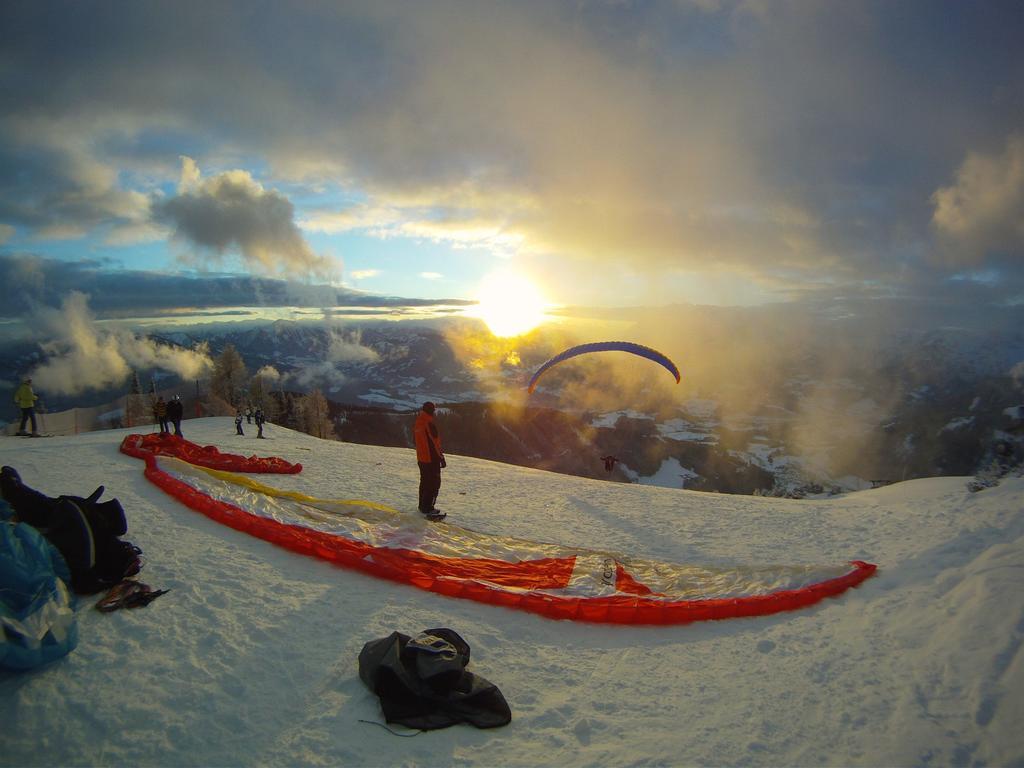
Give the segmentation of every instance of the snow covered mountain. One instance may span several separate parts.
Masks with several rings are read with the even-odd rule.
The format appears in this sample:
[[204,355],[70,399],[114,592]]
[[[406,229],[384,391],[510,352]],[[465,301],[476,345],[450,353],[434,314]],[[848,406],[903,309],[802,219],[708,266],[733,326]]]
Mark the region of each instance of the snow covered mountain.
[[[144,549],[143,582],[170,591],[145,608],[103,614],[92,609],[95,597],[79,601],[79,646],[62,660],[27,673],[0,672],[0,765],[463,765],[467,766],[706,765],[1018,765],[1024,761],[1018,723],[1024,702],[1024,590],[1020,590],[1020,564],[1024,559],[1024,478],[1006,478],[996,486],[971,494],[963,476],[921,480],[819,500],[757,498],[594,481],[451,454],[439,500],[453,522],[477,532],[586,547],[679,563],[752,566],[862,559],[878,564],[878,574],[851,591],[794,613],[665,627],[611,626],[564,621],[439,595],[333,566],[226,527],[172,500],[143,476],[143,463],[117,451],[126,429],[39,440],[0,436],[0,463],[17,467],[25,482],[50,494],[88,494],[100,483],[125,506],[129,540]],[[486,732],[464,725],[402,739],[385,730],[378,700],[358,678],[357,656],[365,643],[398,631],[410,634],[441,625],[457,630],[473,649],[470,669],[496,683],[512,707],[512,724]],[[317,440],[276,426],[268,430],[269,440],[235,436],[230,418],[186,420],[186,437],[242,455],[275,455],[305,465],[298,475],[259,478],[272,485],[324,498],[363,499],[411,510],[418,475],[412,450]]]
[[[443,324],[365,323],[342,330],[320,324],[279,321],[238,330],[228,326],[156,336],[160,342],[192,348],[203,341],[214,356],[230,343],[240,352],[251,374],[269,365],[279,377],[270,387],[297,393],[319,387],[330,401],[338,435],[344,440],[383,445],[409,445],[408,414],[428,398],[449,407],[448,444],[468,455],[584,476],[713,491],[791,495],[825,493],[912,478],[975,473],[992,462],[995,452],[1009,447],[1014,461],[1022,459],[1022,434],[1003,413],[1024,401],[1014,362],[1024,360],[1024,333],[952,329],[897,333],[876,349],[870,344],[807,344],[789,349],[780,343],[772,368],[759,374],[735,370],[727,378],[702,381],[684,365],[684,378],[693,395],[684,401],[653,407],[607,398],[605,406],[574,407],[553,397],[543,386],[524,404],[516,398],[530,369],[544,359],[542,350],[524,350],[518,365],[483,370],[452,344]],[[112,391],[71,398],[46,397],[49,410],[112,400],[123,393]],[[164,386],[194,387],[193,382],[176,383],[157,371],[142,373]],[[22,368],[40,352],[22,349],[12,368]],[[606,472],[599,458],[610,454],[620,459],[612,472]]]

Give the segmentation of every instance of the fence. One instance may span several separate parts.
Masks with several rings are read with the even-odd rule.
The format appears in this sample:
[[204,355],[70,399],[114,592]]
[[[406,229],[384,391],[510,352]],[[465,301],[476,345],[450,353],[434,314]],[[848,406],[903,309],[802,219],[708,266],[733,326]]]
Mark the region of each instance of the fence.
[[[157,427],[152,410],[153,396],[149,394],[139,395],[127,395],[112,403],[88,408],[77,408],[56,412],[36,412],[37,429],[40,433],[50,435],[70,435],[107,429],[137,428],[141,431],[151,431]],[[195,398],[183,397],[184,419],[192,418],[197,415]],[[4,434],[13,435],[17,432],[20,422],[20,410],[12,422],[4,427]],[[164,396],[167,401],[173,394]]]

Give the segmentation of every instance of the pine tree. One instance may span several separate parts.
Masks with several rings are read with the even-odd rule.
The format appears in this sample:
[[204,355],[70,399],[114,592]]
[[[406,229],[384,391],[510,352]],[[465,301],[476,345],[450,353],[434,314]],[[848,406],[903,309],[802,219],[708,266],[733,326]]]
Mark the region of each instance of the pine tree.
[[243,359],[232,344],[228,344],[214,362],[210,383],[210,390],[211,394],[225,401],[233,407],[237,407],[242,403],[241,390],[248,376],[248,372]]
[[125,419],[128,426],[135,426],[145,421],[147,410],[145,400],[143,396],[141,384],[137,371],[133,370],[131,374],[129,386],[129,393],[126,399]]
[[157,419],[155,411],[157,400],[157,392],[155,380],[151,378],[148,393],[148,400],[149,410],[153,423],[156,423],[156,419]]

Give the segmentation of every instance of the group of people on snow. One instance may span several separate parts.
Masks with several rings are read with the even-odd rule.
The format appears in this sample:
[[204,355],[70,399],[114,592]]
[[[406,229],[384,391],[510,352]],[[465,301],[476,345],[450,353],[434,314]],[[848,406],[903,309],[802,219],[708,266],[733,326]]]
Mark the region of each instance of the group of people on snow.
[[[447,466],[441,443],[441,438],[435,419],[436,405],[429,401],[424,403],[414,425],[414,434],[417,460],[420,472],[418,507],[423,514],[436,517],[443,514],[435,507],[441,484],[441,470]],[[159,395],[153,405],[153,414],[162,434],[171,434],[171,425],[176,436],[182,437],[181,422],[183,415],[183,405],[179,396],[175,395],[169,402]],[[14,394],[14,401],[21,410],[21,423],[17,435],[38,435],[34,404],[39,397],[33,392],[31,378],[25,378]],[[243,435],[243,418],[251,424],[254,420],[258,430],[257,438],[264,438],[263,429],[265,418],[262,408],[249,405],[244,412],[238,407],[235,417],[236,434]],[[25,427],[30,420],[32,433],[25,432]]]
[[163,396],[159,396],[153,406],[154,419],[158,423],[161,434],[171,434],[170,425],[173,424],[175,436],[183,436],[180,425],[183,417],[183,405],[179,396],[175,395],[169,402],[165,401]]
[[[441,470],[447,466],[441,443],[441,436],[435,419],[436,405],[429,401],[423,404],[414,424],[414,437],[417,461],[420,472],[418,495],[418,509],[425,515],[433,517],[444,515],[435,507],[441,484]],[[159,395],[153,406],[153,415],[159,425],[161,434],[170,434],[173,424],[173,434],[182,437],[181,422],[183,415],[183,405],[179,396],[175,395],[169,402]],[[34,404],[39,397],[33,393],[31,378],[25,378],[15,392],[14,401],[21,410],[21,423],[17,435],[38,435]],[[236,411],[235,419],[236,434],[244,436],[243,419],[248,423],[256,423],[258,431],[257,438],[264,438],[263,430],[265,418],[262,408],[249,405],[243,410],[240,406]],[[611,471],[620,460],[613,456],[609,455],[601,457],[607,471]],[[30,421],[32,429],[31,433],[24,430]]]
[[[258,429],[257,438],[264,439],[263,429],[265,422],[265,416],[261,407],[252,408],[252,406],[247,406],[244,414],[247,423],[255,423]],[[243,412],[241,408],[237,408],[235,417],[236,435],[244,435],[244,431],[242,426],[243,420]]]

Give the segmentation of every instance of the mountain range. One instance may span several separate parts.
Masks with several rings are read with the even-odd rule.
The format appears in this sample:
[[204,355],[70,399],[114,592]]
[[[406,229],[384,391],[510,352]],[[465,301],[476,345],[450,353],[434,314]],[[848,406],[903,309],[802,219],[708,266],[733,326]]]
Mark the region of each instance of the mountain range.
[[[843,351],[845,365],[835,365],[835,348],[825,343],[780,351],[770,370],[734,375],[725,383],[696,377],[683,398],[657,399],[644,389],[634,402],[617,402],[618,390],[602,385],[592,402],[568,404],[558,397],[558,377],[527,400],[523,395],[524,380],[551,352],[542,345],[522,345],[514,362],[483,366],[456,341],[449,325],[373,322],[342,330],[319,324],[278,321],[242,328],[222,326],[152,334],[154,343],[193,349],[204,343],[214,358],[230,344],[240,353],[251,375],[262,370],[275,397],[288,400],[318,387],[327,398],[336,437],[347,442],[392,446],[411,446],[412,414],[428,399],[438,403],[446,451],[573,475],[718,492],[796,496],[831,493],[919,477],[975,474],[996,461],[1019,463],[1023,447],[1018,405],[1024,400],[1014,364],[1024,359],[1024,334],[965,332],[961,329],[906,331],[871,347]],[[40,349],[22,345],[0,349],[0,362],[9,370],[28,370],[44,358]],[[48,410],[111,402],[126,392],[114,389],[70,397],[46,396]],[[163,371],[139,371],[140,378],[161,391],[202,389],[202,382],[183,382]],[[566,371],[567,382],[578,386],[576,371]],[[610,471],[601,458],[616,457]]]

